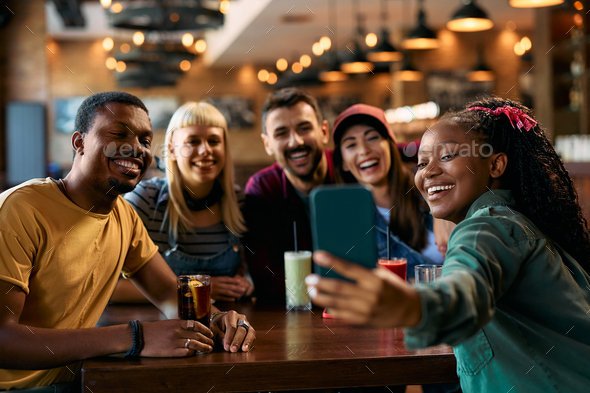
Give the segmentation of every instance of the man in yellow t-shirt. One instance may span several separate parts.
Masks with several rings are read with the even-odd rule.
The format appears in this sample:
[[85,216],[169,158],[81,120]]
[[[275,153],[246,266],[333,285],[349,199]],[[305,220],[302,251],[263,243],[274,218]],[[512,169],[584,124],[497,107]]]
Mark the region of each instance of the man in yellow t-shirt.
[[133,189],[145,174],[152,160],[150,149],[152,132],[147,110],[140,100],[128,93],[108,92],[93,95],[83,102],[76,116],[76,129],[72,137],[72,146],[76,152],[72,171],[63,179],[33,179],[0,194],[0,295],[3,306],[0,310],[0,390],[41,386],[73,380],[77,369],[76,363],[86,358],[124,352],[136,356],[190,356],[195,350],[211,352],[215,338],[223,337],[224,348],[229,351],[248,350],[255,338],[254,328],[249,329],[245,316],[232,312],[218,314],[212,321],[212,331],[200,324],[174,319],[136,324],[94,328],[114,289],[121,273],[130,278],[160,310],[170,318],[177,318],[176,303],[176,277],[160,255],[135,211],[120,195]]

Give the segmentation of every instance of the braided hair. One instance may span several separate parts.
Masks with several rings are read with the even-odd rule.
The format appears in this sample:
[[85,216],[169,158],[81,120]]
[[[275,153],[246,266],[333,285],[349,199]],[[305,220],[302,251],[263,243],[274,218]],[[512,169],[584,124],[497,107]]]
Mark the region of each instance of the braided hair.
[[484,107],[492,110],[505,106],[517,108],[533,119],[532,111],[518,102],[496,97],[485,97],[469,104],[462,111],[446,113],[441,120],[449,121],[471,130],[471,134],[480,138],[480,142],[492,145],[494,153],[504,152],[508,158],[507,168],[501,178],[504,187],[511,190],[516,202],[517,209],[526,216],[547,236],[558,244],[577,260],[586,271],[590,273],[590,234],[587,222],[583,215],[573,183],[561,160],[547,138],[543,129],[537,124],[528,131],[513,128],[508,117],[504,115],[498,116],[482,110],[467,110],[473,107]]

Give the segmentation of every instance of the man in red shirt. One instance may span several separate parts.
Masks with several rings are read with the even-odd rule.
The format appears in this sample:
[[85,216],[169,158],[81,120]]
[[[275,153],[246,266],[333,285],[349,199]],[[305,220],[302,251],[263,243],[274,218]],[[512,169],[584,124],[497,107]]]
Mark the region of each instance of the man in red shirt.
[[330,139],[328,122],[323,119],[317,100],[306,91],[299,88],[285,88],[272,93],[263,105],[262,114],[262,138],[267,154],[275,158],[276,163],[252,175],[246,186],[246,201],[244,212],[248,230],[243,240],[246,247],[246,253],[250,272],[255,284],[255,294],[261,302],[285,303],[285,280],[283,256],[284,252],[294,250],[293,221],[297,224],[297,242],[299,250],[312,250],[312,241],[309,208],[309,195],[312,189],[318,185],[334,183],[332,163],[332,150],[324,150]]

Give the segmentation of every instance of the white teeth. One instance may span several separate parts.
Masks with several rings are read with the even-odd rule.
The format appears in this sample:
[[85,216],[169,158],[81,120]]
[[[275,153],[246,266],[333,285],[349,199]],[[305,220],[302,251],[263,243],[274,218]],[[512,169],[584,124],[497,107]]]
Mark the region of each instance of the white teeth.
[[435,192],[439,191],[448,190],[454,188],[455,185],[447,185],[443,186],[437,186],[428,188],[428,190],[427,190],[429,195],[433,195]]
[[290,156],[291,159],[297,159],[302,158],[306,156],[307,156],[308,152],[300,152],[302,153],[297,153]]
[[366,161],[359,165],[360,168],[363,169],[364,169],[377,164],[378,162],[378,160],[374,159],[375,160]]
[[195,165],[199,167],[206,167],[213,166],[215,163],[215,161],[199,161],[201,162],[196,162]]
[[137,169],[139,168],[137,164],[130,162],[122,160],[116,160],[115,163],[121,166],[132,169]]

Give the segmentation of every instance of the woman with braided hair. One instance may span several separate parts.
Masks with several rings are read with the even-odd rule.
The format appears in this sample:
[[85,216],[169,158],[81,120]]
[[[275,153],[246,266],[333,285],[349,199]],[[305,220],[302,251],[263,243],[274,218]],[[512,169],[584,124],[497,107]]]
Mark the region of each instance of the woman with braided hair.
[[466,392],[585,392],[590,382],[590,234],[570,178],[562,163],[529,109],[514,101],[490,96],[468,105],[462,110],[446,114],[422,138],[415,184],[427,202],[434,217],[451,221],[457,224],[450,237],[442,277],[433,283],[410,286],[384,269],[368,270],[321,252],[314,254],[315,263],[332,268],[357,283],[337,282],[311,275],[307,280],[315,304],[329,308],[335,316],[355,323],[386,327],[406,327],[405,340],[408,348],[420,348],[445,343],[454,347],[461,387]]

